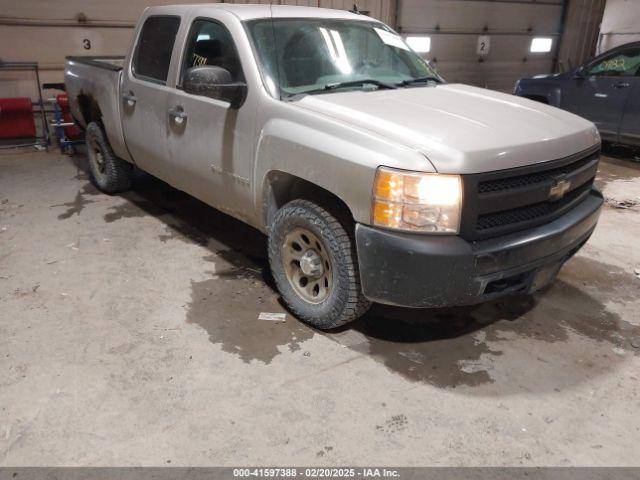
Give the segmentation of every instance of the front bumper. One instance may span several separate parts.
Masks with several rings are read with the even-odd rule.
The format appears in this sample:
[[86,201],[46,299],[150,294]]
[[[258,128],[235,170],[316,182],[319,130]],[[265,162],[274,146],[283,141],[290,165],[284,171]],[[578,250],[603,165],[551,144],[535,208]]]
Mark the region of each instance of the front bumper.
[[579,250],[591,235],[596,225],[604,199],[598,190],[592,189],[586,199],[567,213],[550,223],[524,231],[476,242],[469,242],[457,236],[441,236],[395,232],[358,224],[356,228],[356,239],[362,287],[366,297],[375,302],[410,307],[438,307],[475,304],[512,293],[531,293],[551,282],[564,262]]

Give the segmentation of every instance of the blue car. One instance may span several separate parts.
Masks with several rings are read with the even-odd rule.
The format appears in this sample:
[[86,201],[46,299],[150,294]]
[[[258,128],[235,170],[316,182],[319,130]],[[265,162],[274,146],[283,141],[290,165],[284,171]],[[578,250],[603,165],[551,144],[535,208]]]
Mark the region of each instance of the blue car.
[[560,74],[543,75],[522,79],[516,83],[515,94],[572,112],[589,120],[596,124],[604,141],[636,146],[640,146],[640,42],[633,42],[613,49],[601,55],[572,71]]

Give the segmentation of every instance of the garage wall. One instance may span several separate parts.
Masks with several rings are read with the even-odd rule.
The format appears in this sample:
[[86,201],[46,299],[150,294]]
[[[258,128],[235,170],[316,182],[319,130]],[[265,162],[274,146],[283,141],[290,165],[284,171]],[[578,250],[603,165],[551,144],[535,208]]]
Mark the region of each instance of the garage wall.
[[571,0],[568,6],[559,54],[560,70],[565,71],[571,70],[582,64],[596,54],[598,35],[606,0]]
[[631,42],[640,41],[640,0],[607,0],[600,31],[600,38],[598,48],[598,52],[603,52],[620,45]]
[[[41,0],[0,0],[0,61],[37,61],[40,65],[42,82],[62,82],[64,58],[68,55],[123,55],[128,45],[137,19],[145,7],[153,5],[184,3],[219,3],[212,0],[199,2],[195,0],[67,0],[63,1]],[[35,87],[29,74],[18,72],[0,72],[0,97],[30,96],[35,99]],[[357,0],[359,9],[378,19],[393,24],[395,17],[395,0]],[[352,9],[355,0],[280,0],[272,3],[346,9]],[[271,3],[267,0],[227,0],[231,3]]]
[[[553,71],[556,66],[563,68],[577,64],[593,53],[605,0],[274,0],[274,3],[305,5],[350,9],[356,1],[360,9],[398,29],[404,35],[416,34],[431,36],[431,51],[424,56],[435,63],[439,72],[450,82],[460,82],[510,92],[518,78]],[[38,61],[42,69],[42,82],[61,82],[65,55],[120,55],[124,53],[131,37],[136,20],[144,8],[149,4],[191,3],[195,0],[21,0],[0,0],[0,59],[7,61]],[[0,73],[0,97],[28,95],[36,97],[31,77],[23,73]],[[533,36],[549,36],[555,40],[550,53],[529,53],[529,46]],[[490,40],[489,54],[482,56],[475,53],[479,35],[488,35]],[[610,4],[634,4],[639,8],[640,0],[609,0]],[[563,24],[565,33],[559,53],[558,44]],[[269,3],[269,0],[253,0],[253,2]],[[249,3],[245,0],[230,0],[239,3]]]
[[[439,73],[448,81],[467,83],[503,91],[512,91],[515,81],[522,77],[552,71],[563,15],[563,0],[532,0],[490,1],[466,0],[401,0],[398,9],[398,28],[402,35],[423,34],[431,36],[431,50],[425,57],[435,62]],[[552,50],[548,53],[529,53],[532,36],[547,36],[553,38]],[[490,42],[489,54],[483,56],[476,54],[479,35],[489,36]]]

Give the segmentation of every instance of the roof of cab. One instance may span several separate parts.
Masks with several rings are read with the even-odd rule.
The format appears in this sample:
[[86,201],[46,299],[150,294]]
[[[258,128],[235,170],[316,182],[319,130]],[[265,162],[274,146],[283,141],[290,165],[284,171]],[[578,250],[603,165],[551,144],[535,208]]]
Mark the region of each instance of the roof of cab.
[[189,7],[201,10],[212,9],[218,9],[227,11],[235,15],[241,20],[248,20],[262,18],[305,18],[321,18],[378,21],[372,18],[342,10],[312,7],[283,5],[255,4],[205,3],[206,4],[176,5],[153,7],[149,9],[160,11],[164,9],[170,9],[175,10],[176,6],[185,8]]

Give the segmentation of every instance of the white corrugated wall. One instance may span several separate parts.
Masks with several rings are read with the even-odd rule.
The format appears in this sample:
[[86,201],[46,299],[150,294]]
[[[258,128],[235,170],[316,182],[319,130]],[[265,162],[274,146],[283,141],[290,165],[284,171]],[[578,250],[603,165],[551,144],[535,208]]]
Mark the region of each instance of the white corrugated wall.
[[[451,82],[467,83],[503,91],[512,91],[515,81],[522,77],[551,71],[561,28],[563,9],[563,0],[519,1],[434,0],[402,0],[398,9],[398,28],[403,35],[429,35],[431,39],[431,51],[424,56],[434,61],[440,74]],[[552,50],[547,53],[532,53],[528,50],[534,36],[545,36],[553,39]],[[489,36],[489,53],[481,56],[476,51],[479,36]]]
[[623,44],[636,41],[640,41],[640,0],[607,0],[600,31],[600,39],[598,47],[599,53]]
[[[424,56],[436,62],[438,70],[448,81],[466,83],[510,92],[517,78],[551,71],[557,52],[556,48],[561,30],[565,0],[356,0],[359,8],[397,28],[403,34],[429,35],[432,41],[431,51]],[[42,82],[61,81],[65,55],[120,55],[125,52],[138,16],[147,5],[180,3],[180,0],[21,0],[0,0],[0,61],[37,61],[42,67]],[[559,59],[563,66],[591,53],[601,14],[591,12],[604,7],[604,0],[571,0],[565,14],[567,27]],[[0,73],[0,97],[26,95],[33,95],[33,87],[26,73]],[[355,0],[280,0],[272,3],[292,4],[351,9]],[[530,40],[536,35],[553,37],[554,43],[551,53],[529,53]],[[479,35],[490,36],[490,51],[483,57],[475,52]]]
[[[124,55],[138,17],[145,7],[153,5],[184,3],[218,3],[213,1],[199,2],[195,0],[67,0],[63,1],[45,0],[0,0],[0,61],[37,61],[40,65],[42,82],[62,82],[64,58],[68,55]],[[26,95],[34,97],[34,87],[29,74],[18,72],[0,72],[0,97],[12,97]],[[392,24],[395,16],[395,0],[357,0],[359,9],[368,11],[371,16]],[[272,3],[333,8],[352,9],[354,0],[280,0]],[[267,1],[255,1],[232,0],[228,3],[271,3]]]

